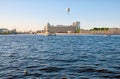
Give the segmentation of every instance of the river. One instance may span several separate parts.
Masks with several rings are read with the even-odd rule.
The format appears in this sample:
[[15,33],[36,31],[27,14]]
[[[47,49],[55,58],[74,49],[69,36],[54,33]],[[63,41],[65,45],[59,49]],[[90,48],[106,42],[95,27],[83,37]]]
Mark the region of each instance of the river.
[[103,35],[62,35],[52,36],[32,35],[0,35],[0,79],[103,79],[120,78],[120,35],[105,36]]

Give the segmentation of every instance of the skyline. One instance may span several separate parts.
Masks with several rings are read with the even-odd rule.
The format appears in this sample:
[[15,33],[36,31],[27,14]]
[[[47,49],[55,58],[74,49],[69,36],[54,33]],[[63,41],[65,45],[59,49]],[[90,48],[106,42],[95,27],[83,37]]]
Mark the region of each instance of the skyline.
[[[96,27],[108,27],[110,28],[115,27],[120,28],[120,8],[119,10],[120,4],[120,0],[81,0],[73,0],[69,1],[65,0],[27,0],[0,0],[0,28],[16,29],[19,31],[39,30],[42,30],[47,23],[48,22],[53,25],[72,25],[72,23],[76,21],[80,21],[82,30],[83,29],[90,29]],[[69,15],[66,11],[66,8],[70,8],[70,12]]]

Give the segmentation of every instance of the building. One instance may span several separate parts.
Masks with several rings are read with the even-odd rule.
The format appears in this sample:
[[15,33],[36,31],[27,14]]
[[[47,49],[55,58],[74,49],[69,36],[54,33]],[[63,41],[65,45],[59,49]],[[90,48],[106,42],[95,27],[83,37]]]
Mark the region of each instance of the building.
[[109,28],[109,33],[114,34],[120,34],[120,28]]
[[0,28],[0,33],[8,33],[10,31],[8,29],[4,28]]
[[88,30],[80,29],[80,33],[83,34],[109,34],[107,35],[112,34],[120,34],[120,28],[108,28],[108,30]]
[[44,32],[47,33],[73,33],[78,32],[76,31],[80,29],[80,22],[74,22],[73,25],[65,26],[67,25],[60,25],[54,26],[49,24],[51,23],[47,23],[47,24],[44,28]]
[[9,32],[12,34],[16,34],[17,33],[16,29],[14,29]]
[[0,34],[17,34],[16,29],[10,30],[6,28],[0,28]]

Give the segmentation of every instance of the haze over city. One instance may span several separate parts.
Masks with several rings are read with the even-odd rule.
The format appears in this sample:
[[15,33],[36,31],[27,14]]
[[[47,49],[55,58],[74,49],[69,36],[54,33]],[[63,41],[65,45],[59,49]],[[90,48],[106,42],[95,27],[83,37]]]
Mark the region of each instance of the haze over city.
[[[50,22],[50,24],[57,25],[69,25],[73,23],[75,21],[80,21],[81,23],[81,24],[80,28],[85,29],[90,29],[94,27],[108,27],[110,28],[115,27],[120,28],[120,0],[0,0],[0,28],[16,29],[19,31],[39,30],[43,29],[47,22]],[[70,12],[69,15],[66,11],[66,8],[70,8]]]

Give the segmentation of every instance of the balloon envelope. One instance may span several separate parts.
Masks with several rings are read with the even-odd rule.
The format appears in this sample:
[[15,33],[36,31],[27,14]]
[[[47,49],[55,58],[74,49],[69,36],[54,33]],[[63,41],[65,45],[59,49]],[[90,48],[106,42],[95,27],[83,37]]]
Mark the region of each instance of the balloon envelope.
[[66,11],[69,13],[70,12],[70,8],[66,8]]

